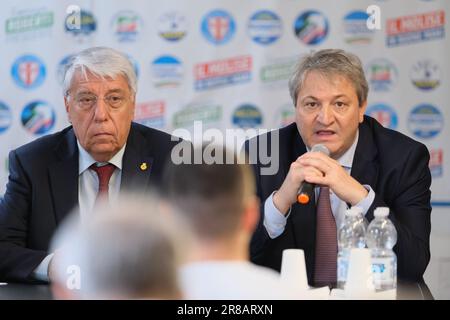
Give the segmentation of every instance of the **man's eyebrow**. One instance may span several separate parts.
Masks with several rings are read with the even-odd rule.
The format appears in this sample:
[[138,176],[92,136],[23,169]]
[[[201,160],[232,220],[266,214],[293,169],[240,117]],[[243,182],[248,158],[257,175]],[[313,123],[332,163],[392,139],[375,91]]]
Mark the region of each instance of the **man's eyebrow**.
[[118,88],[114,88],[116,89],[111,89],[106,92],[108,93],[125,93],[125,90]]
[[344,94],[340,94],[335,96],[334,95],[333,99],[344,98],[350,98],[346,95]]
[[319,100],[319,99],[313,96],[309,95],[304,97],[300,100],[303,101],[307,99]]

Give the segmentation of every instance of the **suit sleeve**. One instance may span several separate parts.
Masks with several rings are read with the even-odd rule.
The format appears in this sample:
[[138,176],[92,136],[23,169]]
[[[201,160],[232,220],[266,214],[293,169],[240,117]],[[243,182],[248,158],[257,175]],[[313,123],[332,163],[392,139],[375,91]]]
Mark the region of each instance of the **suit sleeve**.
[[256,228],[253,234],[250,245],[250,254],[252,262],[259,264],[264,264],[264,253],[267,252],[266,247],[271,240],[269,235],[266,229],[263,224],[264,222],[264,203],[266,199],[263,199],[260,181],[259,168],[259,161],[250,161],[253,159],[249,156],[250,146],[250,140],[247,140],[244,145],[244,149],[249,163],[252,164],[252,168],[254,173],[255,178],[256,192],[258,197],[260,201],[260,217]]
[[9,155],[9,178],[5,194],[3,199],[0,203],[0,280],[7,281],[34,282],[31,275],[34,270],[46,256],[47,252],[34,250],[26,248],[27,242],[28,222],[31,209],[32,193],[32,185],[30,180],[24,169],[16,152],[12,150]]
[[398,266],[398,278],[415,281],[422,281],[424,273],[430,260],[430,248],[429,241],[431,229],[431,224],[430,220],[431,210],[430,200],[431,196],[430,188],[431,182],[431,174],[428,166],[429,158],[429,153],[425,146],[421,144],[420,148],[417,148],[410,152],[401,173],[397,179],[397,186],[395,196],[388,202],[377,195],[369,211],[369,220],[373,219],[373,210],[377,207],[383,206],[391,208],[389,217],[396,227],[398,238],[394,250],[397,256]]

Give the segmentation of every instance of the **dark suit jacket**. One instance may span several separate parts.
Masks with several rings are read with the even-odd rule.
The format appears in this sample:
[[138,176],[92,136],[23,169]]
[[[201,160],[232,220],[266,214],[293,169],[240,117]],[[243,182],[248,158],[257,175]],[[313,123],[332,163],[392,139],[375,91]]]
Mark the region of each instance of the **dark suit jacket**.
[[[75,136],[71,126],[59,132],[43,137],[10,152],[9,157],[9,166],[10,174],[4,198],[0,203],[0,280],[15,281],[31,281],[30,276],[32,272],[48,254],[49,244],[54,231],[66,215],[78,205],[78,184],[79,154]],[[171,136],[163,132],[133,123],[128,137],[123,159],[120,191],[133,190],[144,191],[153,184],[159,185],[164,167],[170,155],[172,147],[178,142],[171,140]],[[142,162],[147,162],[148,168],[145,172],[139,169]]]
[[[384,128],[373,118],[365,116],[364,122],[359,126],[359,137],[351,171],[351,175],[362,184],[370,185],[376,194],[374,201],[366,215],[369,222],[373,219],[373,212],[376,207],[385,206],[391,208],[389,217],[393,222],[399,235],[394,250],[397,254],[399,279],[421,281],[430,258],[429,238],[431,229],[430,220],[431,209],[430,202],[430,193],[431,175],[428,167],[429,153],[425,146],[398,132]],[[315,200],[306,205],[294,204],[284,232],[277,238],[271,239],[263,225],[264,201],[281,186],[289,170],[289,165],[307,150],[299,134],[295,123],[279,130],[279,148],[273,152],[279,152],[280,164],[278,172],[273,175],[261,175],[260,170],[262,166],[260,160],[253,166],[256,177],[257,193],[261,201],[261,219],[251,241],[251,258],[253,262],[279,270],[281,266],[282,251],[287,248],[299,248],[304,250],[309,283],[312,284],[314,265],[316,223]],[[262,141],[260,136],[255,138],[258,144]],[[249,141],[246,141],[246,151],[249,147]],[[271,141],[269,132],[267,141]]]

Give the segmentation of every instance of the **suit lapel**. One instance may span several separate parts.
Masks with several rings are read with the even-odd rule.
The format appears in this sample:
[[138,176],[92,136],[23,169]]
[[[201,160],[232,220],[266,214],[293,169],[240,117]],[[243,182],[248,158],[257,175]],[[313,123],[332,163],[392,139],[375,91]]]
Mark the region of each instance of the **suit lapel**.
[[146,186],[148,185],[154,162],[154,158],[151,154],[151,147],[147,147],[147,143],[142,135],[132,127],[128,139],[123,159],[122,168],[121,184],[120,191],[143,191]]
[[378,151],[369,127],[365,121],[360,125],[359,130],[359,137],[353,161],[351,172],[351,176],[356,179],[359,183],[364,184],[370,185],[374,190],[377,183],[378,171],[378,164],[376,160],[377,158]]
[[58,222],[62,220],[70,211],[78,205],[78,175],[79,161],[78,150],[74,133],[72,129],[69,129],[65,134],[61,142],[55,149],[57,160],[48,167],[52,200],[54,205],[56,220]]

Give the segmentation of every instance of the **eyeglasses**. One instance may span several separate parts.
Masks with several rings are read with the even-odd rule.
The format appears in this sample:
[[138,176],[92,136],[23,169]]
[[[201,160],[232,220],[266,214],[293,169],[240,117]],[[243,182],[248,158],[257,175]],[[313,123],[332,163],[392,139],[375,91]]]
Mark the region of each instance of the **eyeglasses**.
[[[95,95],[91,94],[81,94],[74,97],[73,96],[74,100],[81,109],[86,110],[90,110],[97,104],[99,97]],[[113,93],[103,97],[103,101],[113,110],[119,109],[125,105],[129,98],[122,94],[117,93]]]

